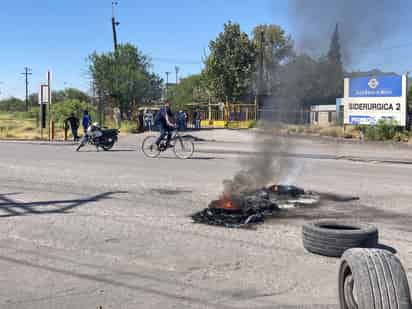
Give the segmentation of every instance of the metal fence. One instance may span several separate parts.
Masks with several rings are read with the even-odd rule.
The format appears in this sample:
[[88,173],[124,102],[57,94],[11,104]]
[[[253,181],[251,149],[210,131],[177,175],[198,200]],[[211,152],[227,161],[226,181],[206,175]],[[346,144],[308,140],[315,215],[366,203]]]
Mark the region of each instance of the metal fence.
[[[199,104],[199,108],[197,109],[201,116],[201,120],[218,121],[251,121],[257,119],[256,106],[255,104],[225,104],[224,108],[220,109],[218,106],[214,105],[209,106],[205,104]],[[194,112],[189,113],[189,121],[192,122]]]

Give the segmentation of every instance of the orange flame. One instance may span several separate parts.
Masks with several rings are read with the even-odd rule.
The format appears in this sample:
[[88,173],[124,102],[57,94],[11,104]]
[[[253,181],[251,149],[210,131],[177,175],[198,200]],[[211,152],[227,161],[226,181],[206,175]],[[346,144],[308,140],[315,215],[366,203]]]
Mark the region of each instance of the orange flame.
[[218,207],[224,209],[238,209],[238,208],[231,197],[230,194],[224,192],[220,199],[218,203]]

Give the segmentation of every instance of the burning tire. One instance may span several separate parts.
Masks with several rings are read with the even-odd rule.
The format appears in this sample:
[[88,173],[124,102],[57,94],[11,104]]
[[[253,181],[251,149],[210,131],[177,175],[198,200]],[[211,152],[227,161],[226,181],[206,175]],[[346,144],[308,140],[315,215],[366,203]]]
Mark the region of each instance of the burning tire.
[[410,297],[410,292],[406,276],[403,268],[398,258],[389,252],[384,250],[372,249],[351,249],[344,253],[340,267],[339,274],[339,294],[340,308],[345,309],[356,309],[360,308],[365,309],[408,309],[412,308]]
[[309,252],[326,256],[337,257],[341,257],[346,250],[353,248],[372,248],[377,246],[378,242],[378,231],[376,227],[368,225],[343,223],[336,221],[322,221],[324,220],[308,223],[303,226],[303,245]]

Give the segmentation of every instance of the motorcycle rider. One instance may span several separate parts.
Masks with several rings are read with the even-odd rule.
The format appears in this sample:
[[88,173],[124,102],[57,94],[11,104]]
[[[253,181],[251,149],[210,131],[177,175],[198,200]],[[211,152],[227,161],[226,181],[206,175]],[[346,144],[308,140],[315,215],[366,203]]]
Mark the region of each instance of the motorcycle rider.
[[159,127],[160,133],[159,137],[156,142],[156,145],[159,147],[161,141],[167,136],[167,146],[169,145],[173,129],[176,127],[175,120],[174,116],[171,110],[171,101],[167,100],[166,100],[164,105],[165,106],[160,109],[156,115],[155,124]]

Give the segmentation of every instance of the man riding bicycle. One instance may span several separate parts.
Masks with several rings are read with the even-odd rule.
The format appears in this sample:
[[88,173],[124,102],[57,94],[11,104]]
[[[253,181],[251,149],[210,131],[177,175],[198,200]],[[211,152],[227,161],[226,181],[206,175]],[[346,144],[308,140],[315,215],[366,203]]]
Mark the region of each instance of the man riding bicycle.
[[156,145],[159,147],[161,141],[167,136],[167,146],[169,145],[171,138],[173,129],[176,128],[175,119],[170,107],[171,107],[171,102],[167,100],[164,105],[165,106],[161,108],[156,115],[155,119],[155,123],[159,128],[160,132],[160,136],[159,137],[156,141]]

